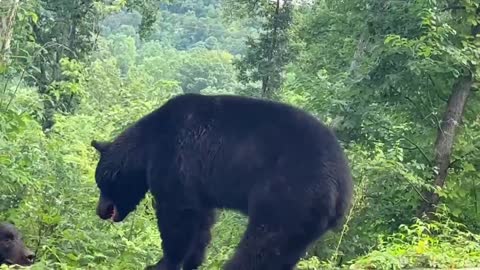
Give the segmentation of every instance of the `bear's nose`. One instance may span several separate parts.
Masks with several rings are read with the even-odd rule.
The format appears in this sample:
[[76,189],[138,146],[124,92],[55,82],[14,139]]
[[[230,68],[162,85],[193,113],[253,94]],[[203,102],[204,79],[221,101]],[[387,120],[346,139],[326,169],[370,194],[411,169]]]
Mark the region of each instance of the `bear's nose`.
[[34,262],[35,258],[35,254],[33,252],[29,251],[26,256],[27,261],[31,264]]

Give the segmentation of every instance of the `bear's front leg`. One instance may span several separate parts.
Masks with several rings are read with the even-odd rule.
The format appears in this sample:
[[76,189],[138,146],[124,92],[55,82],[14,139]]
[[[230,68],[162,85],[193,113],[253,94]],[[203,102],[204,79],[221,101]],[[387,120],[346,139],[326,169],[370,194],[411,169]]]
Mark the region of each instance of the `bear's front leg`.
[[143,270],[161,270],[176,269],[180,270],[181,268],[177,266],[176,268],[168,268],[173,266],[168,265],[168,264],[165,260],[165,258],[162,258],[158,263],[154,265],[150,265],[144,268],[146,269]]
[[158,226],[162,240],[163,257],[156,265],[147,267],[146,269],[165,270],[180,270],[183,261],[186,256],[188,251],[194,240],[195,228],[199,216],[198,212],[192,209],[179,208],[177,205],[175,208],[157,204],[156,210],[157,214],[157,220]]
[[196,223],[196,229],[193,242],[189,249],[189,253],[185,258],[183,264],[183,270],[193,270],[198,269],[201,265],[205,257],[207,249],[211,239],[211,234],[210,230],[215,221],[215,213],[213,209],[206,209],[201,212],[201,216],[198,217],[198,221]]

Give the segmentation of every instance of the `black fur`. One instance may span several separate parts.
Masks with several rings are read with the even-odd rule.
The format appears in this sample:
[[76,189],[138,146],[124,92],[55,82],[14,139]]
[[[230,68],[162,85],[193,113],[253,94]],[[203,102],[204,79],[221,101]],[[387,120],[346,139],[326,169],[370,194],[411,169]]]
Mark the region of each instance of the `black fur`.
[[0,223],[0,264],[28,266],[34,263],[35,256],[33,252],[25,246],[20,232],[16,228],[13,224],[7,223]]
[[202,262],[206,248],[211,238],[210,229],[214,222],[213,211],[220,208],[240,211],[249,217],[249,224],[234,256],[224,267],[228,270],[273,270],[292,269],[310,244],[341,221],[350,206],[352,194],[352,182],[349,168],[343,152],[334,134],[316,119],[300,110],[284,104],[263,100],[234,96],[204,96],[196,94],[186,94],[175,97],[158,109],[142,118],[111,142],[91,142],[101,155],[96,174],[96,179],[101,192],[98,214],[104,219],[112,216],[112,206],[115,210],[114,221],[122,221],[143,198],[149,189],[156,201],[156,211],[159,229],[161,233],[164,256],[154,268],[171,270],[178,269],[190,270],[198,268]]

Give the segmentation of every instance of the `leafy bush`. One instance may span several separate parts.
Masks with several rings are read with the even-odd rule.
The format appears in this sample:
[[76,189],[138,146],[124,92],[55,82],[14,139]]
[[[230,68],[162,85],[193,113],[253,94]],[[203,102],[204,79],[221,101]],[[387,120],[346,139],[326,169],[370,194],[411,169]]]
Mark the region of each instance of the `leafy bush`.
[[412,225],[401,225],[398,232],[388,236],[380,236],[380,241],[377,250],[373,251],[366,255],[355,260],[350,269],[402,269],[415,267],[436,268],[453,268],[480,267],[480,235],[468,231],[464,225],[454,221],[444,214],[439,214],[437,220],[429,222],[423,221],[417,218]]
[[[453,10],[445,9],[446,1],[315,1],[296,10],[288,38],[299,51],[297,60],[285,66],[285,79],[280,89],[276,89],[274,98],[307,110],[333,128],[345,147],[355,181],[355,200],[345,226],[327,234],[310,248],[298,265],[298,269],[399,269],[409,267],[457,267],[480,266],[479,224],[480,112],[478,89],[478,41],[469,34],[479,20],[478,5],[475,1],[459,1]],[[13,221],[25,236],[26,244],[36,251],[39,260],[32,269],[140,269],[155,262],[162,254],[161,243],[149,197],[121,224],[111,224],[96,217],[95,208],[98,192],[93,177],[97,154],[90,146],[91,139],[109,140],[131,123],[179,93],[232,94],[260,97],[260,83],[240,85],[232,62],[249,49],[244,42],[248,35],[257,35],[262,13],[244,14],[242,19],[232,17],[226,22],[221,22],[220,5],[228,15],[238,11],[227,3],[240,1],[170,1],[162,4],[150,36],[142,40],[138,31],[142,26],[142,16],[136,11],[113,14],[101,22],[102,34],[95,38],[95,48],[74,45],[82,40],[69,40],[78,32],[66,28],[51,35],[49,29],[59,29],[67,25],[53,21],[65,5],[79,1],[59,1],[57,11],[45,10],[46,1],[9,1],[20,4],[13,35],[11,66],[0,68],[0,220]],[[421,192],[431,189],[436,170],[434,145],[445,107],[460,74],[475,73],[470,96],[457,130],[446,183],[436,191],[449,209],[430,222],[412,218],[425,199]],[[203,269],[220,269],[233,253],[245,227],[246,218],[231,211],[220,211]],[[41,124],[49,105],[55,106],[55,124],[51,130],[43,131]],[[38,30],[49,32],[48,40],[36,40],[34,24]],[[52,75],[62,75],[44,88],[37,87]],[[83,48],[81,55],[61,53],[79,48]],[[104,7],[98,0],[95,5],[106,12],[112,8]],[[157,1],[142,1],[150,3],[149,8],[158,7]],[[83,17],[83,23],[90,25],[91,16]],[[113,1],[115,6],[132,1]],[[43,71],[46,77],[39,80],[37,75]],[[93,29],[82,27],[88,34]],[[60,55],[73,57],[58,59]]]

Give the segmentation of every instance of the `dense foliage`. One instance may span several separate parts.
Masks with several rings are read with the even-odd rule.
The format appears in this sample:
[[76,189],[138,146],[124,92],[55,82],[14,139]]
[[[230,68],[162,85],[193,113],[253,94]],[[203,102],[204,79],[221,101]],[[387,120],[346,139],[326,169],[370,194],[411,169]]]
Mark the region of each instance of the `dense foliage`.
[[[125,222],[114,225],[100,220],[95,214],[97,191],[93,176],[97,155],[90,145],[91,139],[110,139],[129,124],[179,93],[262,95],[298,106],[317,116],[336,131],[348,154],[355,182],[355,201],[344,226],[315,243],[299,264],[299,269],[351,268],[356,269],[398,269],[410,267],[480,267],[480,97],[478,93],[480,70],[480,2],[476,0],[414,0],[221,1],[217,0],[187,1],[73,1],[7,0],[0,10],[0,160],[0,221],[12,221],[24,233],[26,242],[37,254],[38,260],[33,269],[141,269],[161,256],[160,241],[149,196]],[[214,238],[203,269],[218,269],[232,254],[244,228],[245,218],[237,213],[221,210],[213,234]]]

